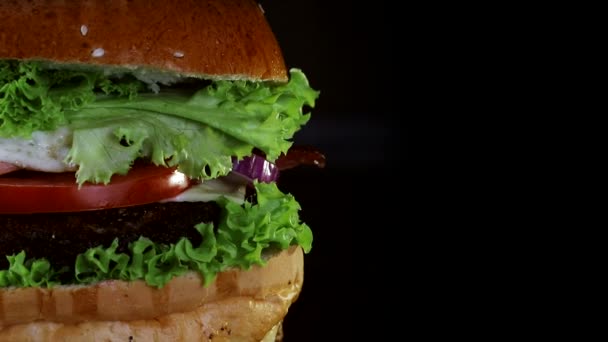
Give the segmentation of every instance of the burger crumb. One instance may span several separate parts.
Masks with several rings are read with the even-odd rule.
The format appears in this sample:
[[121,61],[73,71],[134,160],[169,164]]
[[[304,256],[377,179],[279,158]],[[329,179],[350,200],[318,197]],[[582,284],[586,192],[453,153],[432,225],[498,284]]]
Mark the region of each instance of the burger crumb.
[[134,340],[133,337],[134,336],[129,336],[129,340],[130,342]]
[[212,332],[208,337],[208,339],[211,339],[209,340],[213,339],[214,335]]
[[88,27],[85,25],[81,25],[80,30],[82,36],[86,36],[88,32]]

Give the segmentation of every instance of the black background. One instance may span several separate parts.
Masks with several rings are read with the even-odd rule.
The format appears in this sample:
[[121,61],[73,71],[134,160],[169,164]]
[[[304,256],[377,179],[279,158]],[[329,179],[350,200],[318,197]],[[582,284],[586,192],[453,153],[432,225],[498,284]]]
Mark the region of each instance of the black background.
[[285,342],[354,340],[356,330],[354,322],[371,313],[365,311],[365,280],[373,276],[362,265],[371,258],[369,247],[361,248],[361,241],[373,238],[374,223],[381,219],[378,212],[383,210],[378,197],[388,195],[382,190],[387,179],[379,179],[377,175],[387,175],[398,146],[399,120],[395,117],[398,110],[394,105],[396,96],[394,79],[395,65],[393,54],[394,34],[387,10],[381,2],[355,4],[346,1],[326,0],[269,0],[260,2],[281,47],[288,68],[297,67],[305,72],[313,88],[321,91],[310,121],[295,137],[295,145],[314,145],[326,155],[327,168],[302,167],[284,172],[278,182],[282,189],[293,194],[302,206],[301,217],[314,231],[313,250],[305,256],[305,277],[303,290],[297,302],[292,306],[284,322]]

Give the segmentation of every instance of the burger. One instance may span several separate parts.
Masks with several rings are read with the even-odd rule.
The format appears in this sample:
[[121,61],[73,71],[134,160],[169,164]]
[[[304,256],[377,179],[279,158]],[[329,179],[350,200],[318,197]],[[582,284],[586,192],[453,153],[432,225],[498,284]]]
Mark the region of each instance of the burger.
[[305,125],[318,95],[300,69],[287,70],[277,42],[260,6],[252,0],[112,1],[16,1],[0,1],[0,341],[273,341],[281,337],[281,323],[303,287],[303,254],[311,251],[312,231],[299,217],[300,206],[294,197],[278,188],[277,181],[281,171],[304,162],[323,164],[322,156],[313,151],[292,147],[294,134]]

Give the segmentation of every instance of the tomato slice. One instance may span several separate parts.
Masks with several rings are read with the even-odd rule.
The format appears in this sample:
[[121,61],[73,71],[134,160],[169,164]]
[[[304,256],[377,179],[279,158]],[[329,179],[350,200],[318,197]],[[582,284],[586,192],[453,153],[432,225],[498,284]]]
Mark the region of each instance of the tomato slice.
[[19,171],[0,176],[0,214],[12,214],[66,212],[73,212],[139,205],[156,202],[173,197],[187,189],[190,184],[188,177],[172,168],[167,168],[150,165],[136,165],[124,176],[114,175],[108,185],[85,183],[79,190],[74,172],[64,173],[47,173],[27,171]]
[[7,163],[3,162],[0,162],[0,175],[1,175],[15,171],[20,169],[20,168],[12,164]]

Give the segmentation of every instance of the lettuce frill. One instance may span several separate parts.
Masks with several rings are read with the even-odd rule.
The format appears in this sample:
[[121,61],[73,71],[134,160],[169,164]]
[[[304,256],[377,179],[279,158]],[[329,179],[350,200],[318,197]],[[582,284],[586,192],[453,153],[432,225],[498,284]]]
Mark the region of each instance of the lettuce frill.
[[109,183],[112,174],[125,174],[136,159],[147,158],[157,165],[176,167],[192,178],[211,179],[227,174],[232,166],[232,157],[241,158],[250,154],[254,148],[261,149],[271,161],[289,149],[293,135],[309,120],[309,114],[302,113],[304,105],[313,107],[319,92],[312,89],[303,73],[297,69],[291,69],[289,82],[285,84],[273,84],[266,82],[232,81],[216,81],[198,90],[178,90],[165,86],[157,93],[150,92],[146,84],[131,76],[108,76],[100,70],[74,70],[51,68],[43,63],[0,60],[0,138],[28,138],[35,131],[50,131],[62,126],[70,127],[74,133],[72,146],[65,162],[78,165],[77,182]]
[[234,267],[248,269],[254,265],[264,265],[263,252],[269,249],[285,249],[292,245],[300,245],[306,253],[310,251],[312,243],[312,232],[306,224],[300,222],[298,214],[300,207],[292,195],[282,193],[274,183],[255,183],[258,203],[245,202],[242,206],[223,198],[218,201],[223,210],[217,228],[210,223],[200,223],[194,227],[202,237],[201,245],[195,246],[186,238],[180,239],[177,243],[168,245],[154,243],[143,236],[129,245],[129,253],[117,253],[118,238],[109,247],[99,246],[88,250],[78,255],[73,269],[64,268],[56,271],[46,259],[27,259],[24,252],[11,256],[7,256],[10,266],[5,270],[0,270],[0,287],[50,287],[62,284],[89,284],[110,279],[116,279],[128,281],[144,279],[151,286],[162,287],[174,277],[182,275],[189,271],[198,271],[203,277],[206,284],[211,284],[218,272]]

